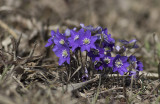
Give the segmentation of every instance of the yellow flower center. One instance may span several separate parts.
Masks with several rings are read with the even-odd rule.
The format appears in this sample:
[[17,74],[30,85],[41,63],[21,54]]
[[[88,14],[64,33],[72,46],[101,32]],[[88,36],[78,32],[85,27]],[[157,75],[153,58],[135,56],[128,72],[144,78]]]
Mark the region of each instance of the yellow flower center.
[[108,48],[110,47],[105,47],[105,49],[104,47],[105,51],[111,50]]
[[123,64],[121,60],[119,59],[117,60],[116,60],[115,64],[118,68],[122,66]]
[[66,50],[66,49],[62,51],[62,55],[63,57],[67,57],[68,55],[67,51]]
[[99,54],[99,50],[97,49],[93,51],[94,56],[95,55],[98,55]]
[[62,38],[59,42],[62,46],[65,42]]
[[105,56],[104,61],[107,65],[108,64],[110,63],[110,59],[108,57],[106,58]]
[[88,44],[90,43],[90,39],[86,38],[83,40],[83,44],[87,45]]

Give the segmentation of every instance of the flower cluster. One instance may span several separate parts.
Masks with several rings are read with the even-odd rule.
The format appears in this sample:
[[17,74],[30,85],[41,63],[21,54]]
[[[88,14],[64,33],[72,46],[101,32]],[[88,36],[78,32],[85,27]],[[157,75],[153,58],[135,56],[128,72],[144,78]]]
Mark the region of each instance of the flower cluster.
[[[142,62],[138,61],[135,56],[132,55],[128,56],[126,55],[126,51],[133,48],[138,48],[138,46],[135,39],[128,41],[124,40],[120,40],[118,41],[122,44],[117,46],[115,43],[115,39],[111,37],[111,34],[109,34],[107,28],[98,27],[94,28],[93,26],[84,26],[84,24],[80,24],[81,27],[78,31],[76,28],[72,29],[68,29],[64,32],[66,33],[60,33],[58,29],[57,32],[53,31],[51,31],[51,36],[48,40],[48,42],[46,45],[46,47],[53,45],[53,51],[59,59],[59,65],[67,64],[71,64],[74,60],[72,60],[74,56],[80,57],[77,52],[86,52],[86,57],[88,57],[93,65],[94,65],[94,70],[112,69],[113,72],[117,72],[121,75],[123,75],[127,73],[129,73],[129,75],[136,75],[137,70],[138,71],[142,71],[143,70],[143,66]],[[88,72],[86,68],[84,68],[85,70],[85,76],[88,77]],[[83,62],[80,63],[83,64]],[[86,65],[82,66],[83,67]]]

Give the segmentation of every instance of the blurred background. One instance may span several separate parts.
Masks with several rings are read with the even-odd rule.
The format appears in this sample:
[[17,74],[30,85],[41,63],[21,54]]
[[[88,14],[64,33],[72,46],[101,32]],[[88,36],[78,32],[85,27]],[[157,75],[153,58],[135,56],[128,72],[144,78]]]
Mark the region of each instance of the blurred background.
[[159,36],[160,30],[160,0],[142,0],[144,1],[136,0],[0,0],[0,41],[1,43],[0,47],[9,50],[9,46],[11,43],[10,37],[18,38],[22,33],[22,38],[19,50],[21,51],[18,56],[24,57],[28,55],[34,44],[36,42],[38,43],[34,55],[42,55],[47,52],[47,57],[54,58],[56,64],[58,60],[50,49],[44,47],[50,35],[50,30],[55,30],[59,27],[62,32],[67,28],[79,27],[80,22],[86,25],[93,25],[94,27],[98,26],[107,27],[109,31],[116,40],[121,39],[129,40],[134,39],[138,40],[138,44],[140,48],[134,51],[136,56],[144,63],[144,70],[151,72],[157,72],[157,66],[159,62],[160,56],[160,34]]

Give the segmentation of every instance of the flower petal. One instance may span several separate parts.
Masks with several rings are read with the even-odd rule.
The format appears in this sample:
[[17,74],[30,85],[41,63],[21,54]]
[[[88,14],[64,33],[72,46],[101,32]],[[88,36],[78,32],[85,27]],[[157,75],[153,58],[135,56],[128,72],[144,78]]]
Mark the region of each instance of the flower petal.
[[59,65],[62,65],[66,60],[63,58],[59,58]]
[[118,71],[120,75],[124,75],[124,72],[122,70],[118,70]]

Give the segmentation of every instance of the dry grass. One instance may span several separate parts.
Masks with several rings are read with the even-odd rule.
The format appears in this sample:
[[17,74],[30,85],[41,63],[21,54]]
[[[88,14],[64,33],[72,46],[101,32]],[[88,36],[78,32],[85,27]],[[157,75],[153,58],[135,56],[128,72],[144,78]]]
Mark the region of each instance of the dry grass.
[[[96,104],[117,104],[121,102],[122,104],[126,103],[151,104],[159,104],[160,100],[160,84],[158,74],[158,67],[160,56],[160,44],[159,40],[160,26],[160,19],[159,8],[160,2],[157,0],[152,1],[148,0],[144,1],[129,1],[125,0],[121,2],[115,0],[111,1],[101,0],[48,0],[45,1],[41,0],[36,1],[28,0],[20,1],[22,0],[0,0],[0,104]],[[123,76],[111,75],[105,76],[98,75],[85,82],[79,82],[72,78],[74,74],[68,78],[66,68],[58,66],[58,59],[50,49],[44,47],[50,33],[50,30],[60,28],[60,31],[64,31],[67,28],[78,27],[81,22],[85,23],[86,25],[92,24],[95,26],[100,25],[108,28],[114,38],[119,39],[126,39],[128,40],[136,38],[140,47],[140,50],[134,50],[130,54],[134,53],[144,64],[144,70],[136,81],[135,79],[129,80],[128,76]],[[147,74],[150,72],[155,72],[153,73]]]

